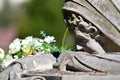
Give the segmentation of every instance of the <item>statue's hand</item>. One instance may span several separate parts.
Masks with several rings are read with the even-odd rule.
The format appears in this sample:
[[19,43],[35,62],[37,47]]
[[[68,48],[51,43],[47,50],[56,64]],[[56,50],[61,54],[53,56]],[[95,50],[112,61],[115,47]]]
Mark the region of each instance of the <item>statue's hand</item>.
[[77,27],[76,26],[75,31],[76,35],[84,40],[87,40],[86,44],[84,44],[85,46],[93,50],[95,53],[100,54],[105,54],[106,53],[99,43],[94,40],[96,39],[91,38],[90,34],[85,33],[80,31],[80,29],[79,31]]

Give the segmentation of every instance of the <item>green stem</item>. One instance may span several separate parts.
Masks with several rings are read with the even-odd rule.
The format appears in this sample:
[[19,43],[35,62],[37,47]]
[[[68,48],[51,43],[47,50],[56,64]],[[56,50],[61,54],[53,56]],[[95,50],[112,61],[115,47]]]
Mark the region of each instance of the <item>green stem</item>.
[[68,28],[66,28],[66,29],[63,36],[62,43],[62,47],[64,47],[65,41],[66,36],[68,31]]

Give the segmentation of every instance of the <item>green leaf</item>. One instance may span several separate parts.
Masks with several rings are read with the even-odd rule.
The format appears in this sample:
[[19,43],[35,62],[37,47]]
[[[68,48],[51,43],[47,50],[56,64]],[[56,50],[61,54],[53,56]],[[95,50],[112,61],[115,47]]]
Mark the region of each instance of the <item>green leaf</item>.
[[3,59],[5,58],[0,58],[0,62],[3,62]]
[[23,51],[21,49],[17,54],[18,58],[22,58]]

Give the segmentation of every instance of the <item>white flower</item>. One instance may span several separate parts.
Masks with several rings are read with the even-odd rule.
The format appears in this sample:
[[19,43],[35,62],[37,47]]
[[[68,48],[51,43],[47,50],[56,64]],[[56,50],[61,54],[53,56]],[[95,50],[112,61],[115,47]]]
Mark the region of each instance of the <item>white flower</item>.
[[2,68],[6,68],[9,64],[15,60],[16,59],[14,59],[9,55],[7,55],[3,61],[2,66]]
[[45,41],[43,39],[39,39],[39,42],[43,43]]
[[0,50],[0,59],[3,59],[5,55],[5,53],[3,49],[1,47]]
[[42,46],[43,40],[44,39],[34,38],[34,45],[35,47],[39,47]]
[[44,51],[39,52],[42,54],[43,54],[46,52]]
[[15,54],[14,59],[18,59],[20,58],[16,55]]
[[21,44],[24,45],[33,45],[33,37],[31,36],[30,36],[26,37],[26,38],[22,40]]
[[33,53],[36,54],[36,53],[41,51],[41,49],[39,48],[41,48],[43,43],[43,39],[35,38],[34,39],[34,47],[33,45],[34,49]]
[[49,47],[47,50],[46,48],[46,52],[50,52],[50,51]]
[[57,41],[53,39],[56,39],[52,36],[49,36],[45,37],[44,41],[49,44],[50,43],[55,42]]
[[21,40],[17,38],[9,45],[9,52],[15,54],[13,53],[18,53],[16,52],[20,51],[21,45]]
[[42,50],[44,50],[44,47],[42,46],[39,48]]

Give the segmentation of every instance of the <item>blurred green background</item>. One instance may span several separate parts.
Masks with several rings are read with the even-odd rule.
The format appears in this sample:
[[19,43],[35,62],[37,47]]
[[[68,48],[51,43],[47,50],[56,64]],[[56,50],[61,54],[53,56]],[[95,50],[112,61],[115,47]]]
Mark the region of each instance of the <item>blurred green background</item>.
[[[62,8],[64,3],[64,0],[32,0],[31,2],[25,5],[24,4],[26,11],[25,9],[25,14],[20,17],[20,19],[18,20],[20,20],[18,24],[19,24],[20,28],[19,26],[19,37],[23,38],[23,37],[27,36],[32,35],[36,37],[40,37],[40,34],[39,34],[41,30],[45,31],[48,35],[52,35],[55,36],[55,37],[57,41],[57,43],[60,43],[66,28],[64,23],[63,20],[62,14],[61,11]],[[59,45],[61,44],[57,44]]]
[[[17,37],[16,35],[14,38],[18,37],[21,38],[25,38],[26,36],[41,37],[40,35],[40,31],[45,31],[47,34],[48,35],[54,36],[57,42],[57,45],[60,46],[61,46],[62,39],[66,28],[63,18],[62,12],[62,8],[64,5],[64,0],[29,0],[19,5],[15,5],[9,2],[9,0],[4,0],[4,6],[3,8],[0,12],[0,26],[3,27],[8,27],[12,24],[17,32],[16,33]],[[65,42],[66,45],[71,46],[73,45],[72,39],[68,31],[67,36]]]

